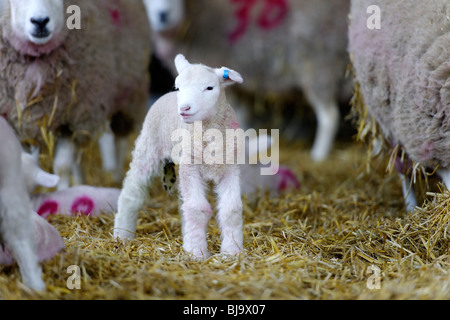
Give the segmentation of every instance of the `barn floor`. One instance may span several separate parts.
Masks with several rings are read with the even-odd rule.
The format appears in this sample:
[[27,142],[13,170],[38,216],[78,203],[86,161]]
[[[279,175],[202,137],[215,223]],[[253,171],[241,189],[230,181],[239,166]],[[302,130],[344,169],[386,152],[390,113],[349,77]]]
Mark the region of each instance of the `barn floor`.
[[[365,149],[353,143],[340,143],[327,161],[320,165],[310,163],[308,146],[298,143],[284,143],[281,147],[281,163],[294,169],[302,184],[301,189],[275,198],[259,197],[255,204],[244,199],[244,236],[245,254],[235,258],[225,258],[220,255],[220,233],[213,218],[209,227],[209,247],[213,256],[204,262],[191,261],[183,252],[180,220],[176,197],[165,194],[159,184],[151,192],[152,198],[139,217],[138,238],[126,244],[112,240],[113,216],[103,215],[97,218],[81,217],[52,217],[50,221],[60,231],[66,242],[66,250],[42,266],[48,290],[45,294],[33,294],[23,286],[17,266],[0,267],[0,299],[255,299],[316,299],[446,299],[450,297],[450,260],[448,228],[450,224],[449,205],[450,193],[430,195],[423,208],[409,214],[405,212],[402,202],[401,191],[397,176],[384,176],[384,164],[374,162],[371,175],[365,174]],[[66,271],[72,264],[81,268],[81,290],[69,289],[67,285],[71,273]]]

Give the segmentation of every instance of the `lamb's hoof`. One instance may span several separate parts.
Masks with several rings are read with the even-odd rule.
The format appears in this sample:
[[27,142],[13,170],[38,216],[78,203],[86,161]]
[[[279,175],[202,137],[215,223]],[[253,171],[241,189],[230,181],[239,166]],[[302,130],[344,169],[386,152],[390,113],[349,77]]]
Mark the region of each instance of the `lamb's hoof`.
[[36,292],[41,292],[41,293],[46,291],[46,285],[39,275],[31,278],[28,278],[24,279],[24,284],[30,289],[31,289]]
[[243,253],[243,249],[236,245],[232,245],[234,246],[227,247],[223,247],[221,248],[221,252],[222,256],[227,257],[236,257]]
[[118,228],[116,228],[115,227],[113,236],[115,240],[116,239],[124,241],[132,240],[135,238],[135,234],[127,230],[122,229]]
[[184,249],[191,259],[195,261],[199,261],[199,262],[207,260],[211,255],[207,249],[201,250],[203,249],[198,248],[189,250],[185,248],[186,249]]

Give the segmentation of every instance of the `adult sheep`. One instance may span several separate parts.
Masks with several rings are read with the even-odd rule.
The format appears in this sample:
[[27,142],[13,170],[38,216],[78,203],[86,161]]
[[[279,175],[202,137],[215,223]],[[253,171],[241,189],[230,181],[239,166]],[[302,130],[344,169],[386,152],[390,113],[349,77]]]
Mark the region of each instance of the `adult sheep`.
[[[360,86],[360,90],[369,116],[376,120],[386,141],[393,147],[398,147],[404,150],[409,159],[425,168],[437,169],[448,189],[450,185],[450,11],[449,0],[419,1],[357,0],[352,2],[349,36],[349,50],[352,56],[356,79]],[[409,193],[409,181],[404,179],[403,186],[409,211],[417,204],[413,193]],[[375,25],[379,17],[379,28]]]
[[[349,10],[349,0],[312,0],[238,0],[220,1],[198,0],[193,1],[177,0],[145,0],[154,35],[154,53],[170,67],[176,53],[181,52],[194,59],[203,61],[211,66],[223,63],[234,66],[244,74],[247,80],[243,88],[248,92],[265,97],[268,92],[279,96],[296,89],[302,90],[315,112],[318,124],[317,132],[311,154],[313,159],[319,161],[325,159],[331,150],[340,122],[338,103],[340,99],[350,100],[351,92],[345,78],[346,68],[348,64],[347,43],[347,17]],[[181,21],[183,9],[185,20]]]
[[37,0],[30,2],[15,0],[1,0],[2,14],[0,18],[1,35],[0,40],[0,112],[14,128],[22,141],[39,146],[43,149],[49,148],[52,155],[52,142],[57,140],[54,165],[56,171],[61,177],[61,183],[67,186],[70,172],[74,166],[75,152],[92,140],[96,141],[102,133],[108,130],[107,126],[112,122],[113,131],[124,134],[130,132],[130,124],[141,120],[145,112],[148,88],[148,62],[150,54],[150,29],[143,4],[139,1],[111,0],[77,0],[73,7],[71,1],[55,0]]

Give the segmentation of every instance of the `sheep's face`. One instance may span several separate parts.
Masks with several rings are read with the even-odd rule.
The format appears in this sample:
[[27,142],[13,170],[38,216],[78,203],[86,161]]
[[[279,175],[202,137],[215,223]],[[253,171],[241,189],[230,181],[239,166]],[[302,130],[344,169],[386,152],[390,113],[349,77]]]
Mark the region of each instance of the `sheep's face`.
[[50,42],[54,37],[60,33],[64,26],[65,21],[64,12],[64,5],[63,0],[35,0],[31,1],[15,0],[9,0],[11,17],[11,25],[13,33],[22,41],[30,41],[32,44],[40,46],[44,45]]
[[167,30],[175,27],[183,21],[184,17],[184,0],[144,0],[144,4],[146,5],[147,12],[153,31],[159,32]]
[[219,80],[215,73],[209,68],[197,65],[199,66],[193,66],[178,76],[175,82],[175,86],[178,91],[178,111],[184,122],[189,123],[197,121],[202,121],[211,118],[215,113],[215,107],[221,91]]
[[179,54],[175,59],[176,68],[179,74],[175,81],[175,86],[178,91],[177,95],[178,109],[179,114],[185,123],[189,123],[211,119],[217,111],[216,108],[219,99],[226,99],[223,91],[225,86],[232,84],[236,82],[240,83],[244,82],[241,76],[238,72],[224,67],[218,69],[214,69],[200,64],[190,64],[183,55]]

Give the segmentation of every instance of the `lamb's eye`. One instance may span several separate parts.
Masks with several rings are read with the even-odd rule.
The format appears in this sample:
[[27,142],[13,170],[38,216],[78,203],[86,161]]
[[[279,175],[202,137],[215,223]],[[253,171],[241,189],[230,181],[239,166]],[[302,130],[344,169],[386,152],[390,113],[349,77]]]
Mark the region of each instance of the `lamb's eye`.
[[215,88],[211,86],[210,86],[206,88],[207,91],[211,91]]
[[172,89],[174,91],[179,91],[179,88],[175,86],[173,86]]

